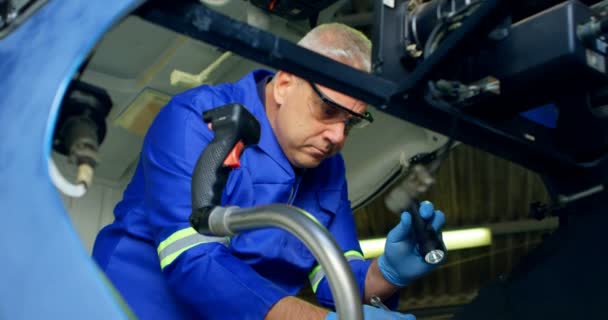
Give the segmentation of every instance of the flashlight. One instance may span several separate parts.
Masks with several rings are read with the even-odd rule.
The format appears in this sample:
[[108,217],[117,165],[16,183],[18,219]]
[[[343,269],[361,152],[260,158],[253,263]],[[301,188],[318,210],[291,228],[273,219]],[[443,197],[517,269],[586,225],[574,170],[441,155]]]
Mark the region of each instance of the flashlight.
[[418,200],[413,200],[412,206],[411,206],[409,211],[412,218],[412,224],[419,252],[426,262],[430,264],[439,264],[444,260],[446,253],[445,245],[437,232],[433,228],[430,222],[425,222],[420,214],[419,209],[420,204]]

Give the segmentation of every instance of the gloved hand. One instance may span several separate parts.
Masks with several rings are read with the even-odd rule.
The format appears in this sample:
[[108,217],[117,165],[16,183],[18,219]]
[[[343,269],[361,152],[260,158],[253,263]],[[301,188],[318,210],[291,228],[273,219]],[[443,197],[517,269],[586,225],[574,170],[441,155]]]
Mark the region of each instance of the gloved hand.
[[[367,320],[416,320],[415,316],[411,314],[404,314],[397,312],[392,311],[388,311],[368,305],[363,305],[363,309],[364,319]],[[334,312],[329,312],[325,319],[326,320],[338,320],[337,314]]]
[[[402,212],[400,223],[388,233],[384,252],[378,259],[378,266],[385,279],[397,286],[403,287],[415,279],[429,272],[437,266],[426,263],[418,251],[413,228],[412,229],[411,217],[408,212]],[[434,230],[439,231],[445,222],[445,215],[440,211],[435,211],[432,203],[425,201],[420,204],[419,212],[422,218],[426,221],[430,221]]]

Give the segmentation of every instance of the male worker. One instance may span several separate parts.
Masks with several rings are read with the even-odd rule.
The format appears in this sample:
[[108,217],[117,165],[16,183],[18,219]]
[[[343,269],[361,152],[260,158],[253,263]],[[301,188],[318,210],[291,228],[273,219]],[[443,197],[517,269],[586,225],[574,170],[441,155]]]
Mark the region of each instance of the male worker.
[[[214,136],[201,117],[204,111],[230,103],[241,103],[257,118],[261,126],[261,137],[258,144],[245,149],[240,160],[241,166],[231,172],[222,197],[222,204],[246,207],[275,203],[289,203],[308,211],[331,232],[343,250],[357,280],[364,302],[369,302],[372,295],[388,300],[399,289],[431,269],[416,252],[411,235],[409,214],[404,213],[400,223],[389,234],[384,254],[377,260],[365,261],[362,256],[348,199],[343,159],[339,154],[350,128],[372,119],[363,102],[289,73],[256,70],[235,83],[198,87],[176,96],[160,112],[146,135],[138,166],[121,202],[115,208],[115,221],[99,233],[93,252],[94,257],[138,316],[147,319],[337,319],[335,313],[293,297],[309,281],[320,302],[331,307],[333,300],[323,270],[317,267],[314,257],[302,243],[289,233],[273,228],[243,232],[229,239],[199,235],[190,227],[188,219],[191,212],[191,175],[198,157]],[[340,24],[327,24],[315,28],[300,41],[300,45],[359,69],[370,71],[370,41],[359,32]],[[413,319],[413,316],[365,306],[365,319]],[[421,206],[422,215],[438,230],[445,217],[427,202]]]

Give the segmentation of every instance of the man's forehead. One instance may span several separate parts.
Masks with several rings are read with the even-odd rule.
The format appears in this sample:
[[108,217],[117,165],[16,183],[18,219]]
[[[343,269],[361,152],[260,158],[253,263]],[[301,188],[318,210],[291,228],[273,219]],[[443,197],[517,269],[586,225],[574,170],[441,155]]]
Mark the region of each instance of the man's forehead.
[[364,101],[357,99],[339,91],[330,88],[319,84],[317,84],[318,88],[326,95],[331,99],[336,102],[354,111],[358,112],[362,112],[366,110],[369,105]]

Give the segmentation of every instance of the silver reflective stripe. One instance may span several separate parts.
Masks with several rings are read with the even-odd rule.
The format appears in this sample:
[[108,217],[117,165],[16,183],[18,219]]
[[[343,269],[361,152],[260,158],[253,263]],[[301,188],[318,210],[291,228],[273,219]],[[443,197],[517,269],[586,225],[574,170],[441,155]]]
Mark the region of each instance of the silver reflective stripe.
[[158,254],[161,265],[161,269],[163,269],[171,263],[184,251],[199,244],[216,242],[225,245],[229,245],[229,238],[225,237],[206,236],[198,233],[192,228],[188,228],[177,231],[160,244],[158,248]]
[[309,277],[309,281],[311,285],[313,292],[316,292],[318,286],[321,281],[325,276],[325,273],[323,269],[321,268],[320,268],[311,276],[313,277]]
[[[313,292],[316,292],[317,288],[321,281],[326,275],[322,267],[317,265],[313,270],[309,276],[309,281],[311,285]],[[344,254],[347,261],[349,262],[358,260],[363,261],[365,260],[362,253],[352,250]]]

